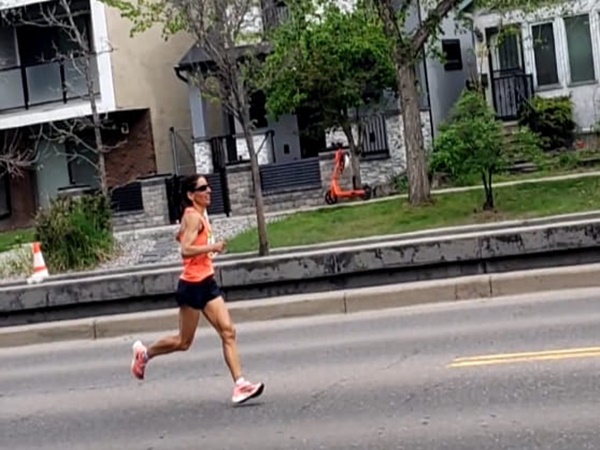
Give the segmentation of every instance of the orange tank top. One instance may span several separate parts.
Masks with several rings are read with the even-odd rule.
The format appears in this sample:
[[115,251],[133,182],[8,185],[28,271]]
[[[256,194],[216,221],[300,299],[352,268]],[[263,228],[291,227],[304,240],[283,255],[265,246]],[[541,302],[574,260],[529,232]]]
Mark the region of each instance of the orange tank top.
[[[179,279],[190,282],[199,282],[213,275],[214,271],[213,262],[214,254],[203,254],[191,257],[183,257],[183,271]],[[201,214],[202,228],[193,244],[195,246],[205,246],[213,243],[212,230],[207,215],[203,216]],[[194,208],[186,208],[183,215],[190,213],[199,214]]]

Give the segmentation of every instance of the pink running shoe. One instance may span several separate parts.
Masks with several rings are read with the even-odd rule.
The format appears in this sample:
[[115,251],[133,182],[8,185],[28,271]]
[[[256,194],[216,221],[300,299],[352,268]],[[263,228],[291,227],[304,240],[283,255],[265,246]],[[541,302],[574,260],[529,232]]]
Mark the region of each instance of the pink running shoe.
[[144,379],[145,370],[147,362],[147,348],[138,340],[133,344],[132,348],[133,352],[133,356],[131,364],[131,370],[133,375],[140,380]]
[[246,402],[246,401],[261,395],[264,389],[264,383],[258,383],[254,384],[245,380],[235,385],[233,394],[232,398],[232,402],[236,404],[240,404]]

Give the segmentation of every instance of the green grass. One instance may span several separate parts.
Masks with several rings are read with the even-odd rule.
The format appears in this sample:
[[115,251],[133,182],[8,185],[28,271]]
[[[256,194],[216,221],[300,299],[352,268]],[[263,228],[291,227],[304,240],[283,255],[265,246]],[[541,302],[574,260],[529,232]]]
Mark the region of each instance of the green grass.
[[[495,190],[496,212],[482,212],[483,189],[435,196],[432,206],[411,207],[405,199],[394,199],[373,203],[366,203],[353,207],[334,208],[295,214],[287,218],[268,225],[268,231],[271,248],[306,245],[348,239],[407,232],[450,226],[547,216],[600,209],[600,177],[500,187]],[[230,241],[228,247],[231,253],[254,252],[258,248],[256,230],[252,229],[239,235]]]
[[0,233],[0,252],[4,252],[12,249],[14,246],[26,243],[32,242],[34,238],[35,231],[32,229],[26,229],[22,230],[11,231]]

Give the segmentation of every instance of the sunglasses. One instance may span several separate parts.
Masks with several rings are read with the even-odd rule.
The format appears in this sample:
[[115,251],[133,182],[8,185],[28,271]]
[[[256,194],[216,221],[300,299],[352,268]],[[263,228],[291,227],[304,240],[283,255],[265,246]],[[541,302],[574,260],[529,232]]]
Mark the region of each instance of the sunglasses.
[[209,187],[209,185],[207,184],[203,184],[205,185],[198,186],[194,188],[192,192],[206,192]]

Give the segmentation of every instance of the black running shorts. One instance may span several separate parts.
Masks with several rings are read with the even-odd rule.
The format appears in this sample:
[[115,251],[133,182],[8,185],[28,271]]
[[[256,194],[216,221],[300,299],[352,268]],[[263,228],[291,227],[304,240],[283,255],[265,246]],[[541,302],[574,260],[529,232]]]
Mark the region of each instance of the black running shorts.
[[199,310],[203,310],[209,302],[223,295],[221,290],[213,276],[211,276],[199,282],[191,282],[180,279],[178,285],[176,296],[176,301],[179,306],[187,306]]

